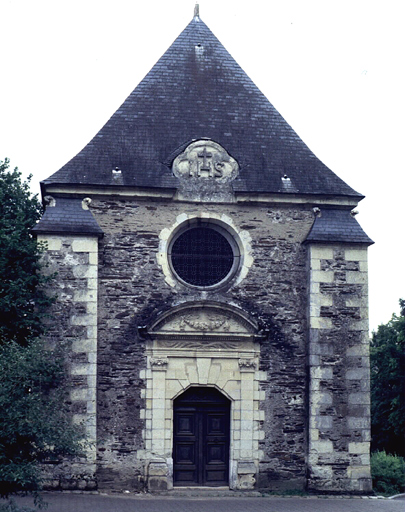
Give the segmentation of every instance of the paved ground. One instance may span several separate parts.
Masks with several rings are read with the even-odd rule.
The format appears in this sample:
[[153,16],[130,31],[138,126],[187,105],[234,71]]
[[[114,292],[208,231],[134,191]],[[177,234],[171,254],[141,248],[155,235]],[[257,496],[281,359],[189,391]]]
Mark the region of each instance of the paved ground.
[[[66,493],[51,493],[43,496],[48,503],[47,512],[257,512],[397,512],[405,512],[405,499],[336,498],[304,497],[226,497],[160,497],[146,495],[140,496],[84,494]],[[17,502],[21,505],[28,505],[33,502],[28,498],[18,498]]]

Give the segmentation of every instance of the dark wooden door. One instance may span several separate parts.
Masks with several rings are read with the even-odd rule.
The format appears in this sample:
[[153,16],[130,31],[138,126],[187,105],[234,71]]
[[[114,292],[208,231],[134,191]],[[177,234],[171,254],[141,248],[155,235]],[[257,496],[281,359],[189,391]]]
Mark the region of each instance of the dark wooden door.
[[174,469],[174,485],[181,486],[219,486],[228,485],[229,463],[230,413],[230,402],[224,395],[212,388],[190,388],[174,401],[174,445],[173,449]]

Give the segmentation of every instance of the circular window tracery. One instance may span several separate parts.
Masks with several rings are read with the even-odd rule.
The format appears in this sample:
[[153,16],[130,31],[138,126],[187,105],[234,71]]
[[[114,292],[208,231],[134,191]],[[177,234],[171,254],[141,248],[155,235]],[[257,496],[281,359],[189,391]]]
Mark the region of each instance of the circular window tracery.
[[234,239],[226,230],[215,224],[208,224],[190,226],[175,237],[170,245],[169,258],[173,271],[181,281],[189,285],[201,288],[207,288],[215,286],[232,277],[238,266],[239,258],[239,251]]

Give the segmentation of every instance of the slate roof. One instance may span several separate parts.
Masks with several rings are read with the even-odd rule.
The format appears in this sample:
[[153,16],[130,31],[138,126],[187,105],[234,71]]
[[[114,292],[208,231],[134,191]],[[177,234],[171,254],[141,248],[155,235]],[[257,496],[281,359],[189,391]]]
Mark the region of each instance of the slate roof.
[[351,211],[346,209],[330,209],[322,208],[319,216],[317,216],[309,234],[304,242],[336,242],[357,243],[370,245],[374,243],[365,233],[355,218],[351,215]]
[[31,231],[35,234],[39,234],[43,233],[52,234],[81,235],[95,235],[99,237],[103,237],[103,232],[93,216],[90,210],[83,209],[81,199],[73,198],[61,198],[59,197],[55,199],[55,206],[48,206],[39,222]]
[[[174,158],[193,140],[208,138],[220,144],[240,163],[240,176],[233,183],[233,190],[243,192],[261,192],[291,194],[315,194],[339,196],[352,196],[358,200],[363,197],[339,178],[316,157],[248,77],[199,17],[195,17],[112,117],[83,150],[53,175],[44,181],[45,186],[52,184],[96,185],[177,188],[178,182],[171,172],[170,166]],[[112,171],[117,167],[122,171],[120,181],[114,177]],[[289,182],[281,181],[286,174]]]

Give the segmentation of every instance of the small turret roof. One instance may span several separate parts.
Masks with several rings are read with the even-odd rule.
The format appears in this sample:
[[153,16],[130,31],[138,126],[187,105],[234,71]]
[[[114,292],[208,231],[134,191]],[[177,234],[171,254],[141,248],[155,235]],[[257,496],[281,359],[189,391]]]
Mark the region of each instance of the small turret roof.
[[[177,188],[178,181],[171,171],[171,162],[193,140],[210,139],[224,147],[239,163],[240,175],[232,184],[235,191],[253,193],[315,194],[319,195],[350,196],[358,200],[363,197],[337,176],[318,159],[259,90],[196,13],[193,19],[162,57],[93,139],[70,161],[44,182],[45,186],[52,184],[79,185],[129,186],[153,188]],[[121,169],[119,181],[111,170]],[[285,186],[287,176],[289,186]]]
[[31,230],[35,235],[42,234],[84,235],[93,235],[99,237],[103,237],[103,232],[96,221],[88,208],[83,208],[83,200],[76,198],[62,198],[57,197],[53,206],[48,205],[42,217],[36,226]]
[[313,225],[306,239],[307,243],[311,242],[326,243],[342,242],[349,243],[370,245],[374,243],[363,230],[352,214],[350,210],[344,209],[322,208],[317,216]]

